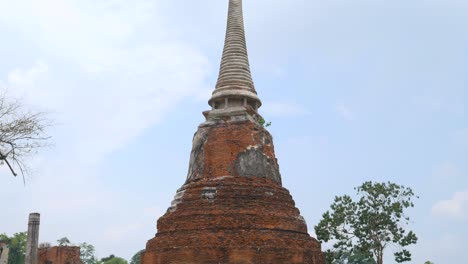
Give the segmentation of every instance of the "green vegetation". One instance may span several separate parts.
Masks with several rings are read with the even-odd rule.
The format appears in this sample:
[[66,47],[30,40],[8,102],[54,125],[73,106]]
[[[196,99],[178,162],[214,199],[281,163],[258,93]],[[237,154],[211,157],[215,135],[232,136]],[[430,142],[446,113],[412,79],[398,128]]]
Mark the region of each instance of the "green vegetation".
[[136,253],[135,254],[131,259],[130,262],[130,264],[140,264],[141,260],[141,255],[144,251],[145,250],[141,250]]
[[265,127],[270,127],[272,123],[273,122],[266,122],[264,118],[260,116],[259,117],[259,121],[258,119],[259,124]]
[[406,209],[414,206],[413,202],[414,194],[412,189],[392,183],[374,183],[369,181],[356,188],[358,200],[354,201],[349,195],[337,196],[331,206],[331,210],[323,214],[323,218],[315,228],[318,239],[325,242],[334,242],[332,250],[327,251],[327,263],[337,264],[342,263],[373,263],[382,264],[384,252],[389,248],[396,249],[395,261],[399,263],[411,260],[411,253],[404,247],[417,243],[417,237],[413,232],[405,229],[410,219],[405,213]]
[[128,264],[128,263],[125,259],[118,257],[117,257],[112,254],[108,257],[102,258],[101,260],[101,264]]
[[16,233],[11,237],[9,237],[5,234],[0,234],[0,241],[5,242],[7,243],[10,250],[9,253],[8,264],[24,264],[26,250],[27,236],[27,232],[19,232],[21,233]]
[[64,237],[58,240],[57,241],[58,245],[61,246],[69,246],[70,244],[70,242],[68,238],[66,237]]
[[85,242],[84,242],[79,245],[80,247],[80,258],[83,263],[84,264],[96,264],[99,262],[97,258],[95,256],[95,247],[92,245]]
[[329,264],[376,264],[376,261],[372,257],[354,252],[355,253],[339,251],[341,252],[329,250],[325,252],[324,251],[326,258],[326,263]]
[[[27,232],[22,232],[18,233],[14,233],[12,237],[10,237],[5,234],[0,234],[0,242],[5,242],[8,246],[10,250],[9,255],[8,264],[24,264],[25,258],[27,238]],[[91,244],[84,242],[79,244],[80,250],[80,258],[83,264],[129,264],[125,259],[111,255],[108,257],[98,260],[95,255],[95,247]],[[69,246],[73,245],[67,237],[64,237],[57,240],[58,246]],[[143,249],[135,254],[132,258],[131,264],[140,264],[140,256],[143,251]],[[51,247],[51,243],[46,242],[39,244],[39,247]]]

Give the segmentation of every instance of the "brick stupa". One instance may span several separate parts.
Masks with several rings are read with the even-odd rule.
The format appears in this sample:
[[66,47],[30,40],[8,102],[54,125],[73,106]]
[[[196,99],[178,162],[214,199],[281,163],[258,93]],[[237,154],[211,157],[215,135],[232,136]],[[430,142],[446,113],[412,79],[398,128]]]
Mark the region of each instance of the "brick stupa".
[[272,263],[291,264],[297,263],[324,264],[325,260],[319,242],[308,234],[306,224],[287,189],[282,187],[281,178],[271,135],[263,126],[263,119],[258,112],[261,102],[255,90],[251,75],[247,53],[244,30],[242,8],[242,0],[230,0],[226,37],[218,82],[209,103],[213,110],[203,112],[207,120],[200,125],[194,137],[187,179],[184,185],[178,190],[172,203],[166,214],[157,221],[157,235],[147,242],[146,249],[142,256],[142,264],[217,264],[221,263],[264,264]]

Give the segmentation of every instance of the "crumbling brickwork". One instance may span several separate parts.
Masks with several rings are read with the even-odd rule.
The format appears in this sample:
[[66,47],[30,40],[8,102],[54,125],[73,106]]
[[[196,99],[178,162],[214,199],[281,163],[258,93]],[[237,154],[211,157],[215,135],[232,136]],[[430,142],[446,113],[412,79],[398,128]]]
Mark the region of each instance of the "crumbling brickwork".
[[[308,235],[306,224],[288,191],[282,186],[271,136],[263,127],[253,120],[249,119],[249,114],[244,113],[244,119],[238,116],[223,120],[210,121],[201,125],[194,138],[191,165],[197,167],[189,169],[187,181],[178,191],[172,205],[164,216],[159,219],[157,224],[158,232],[155,238],[149,241],[142,259],[142,264],[166,264],[170,263],[187,264],[197,263],[201,264],[236,263],[254,264],[281,263],[294,263],[323,264],[324,258],[321,252],[320,243]],[[248,156],[246,162],[241,160],[244,155]],[[247,154],[251,151],[255,151],[255,155]]]
[[80,247],[76,246],[57,246],[53,247],[39,248],[38,252],[39,264],[82,264],[80,257]]
[[229,0],[228,23],[218,82],[209,102],[212,110],[204,112],[207,121],[200,125],[194,137],[187,178],[185,183],[177,192],[173,201],[166,214],[157,221],[157,235],[147,242],[146,249],[141,258],[143,264],[326,264],[319,242],[308,235],[307,227],[288,190],[282,187],[281,177],[271,135],[263,126],[264,120],[258,113],[258,109],[262,104],[255,89],[251,75],[245,39],[242,9],[242,0]]
[[215,126],[211,123],[201,125],[194,138],[194,146],[191,155],[192,159],[189,170],[188,181],[195,181],[202,178],[214,178],[227,175],[234,176],[270,178],[275,181],[281,183],[281,178],[278,165],[274,153],[274,149],[271,135],[265,129],[254,122],[247,120],[235,122],[217,122]]

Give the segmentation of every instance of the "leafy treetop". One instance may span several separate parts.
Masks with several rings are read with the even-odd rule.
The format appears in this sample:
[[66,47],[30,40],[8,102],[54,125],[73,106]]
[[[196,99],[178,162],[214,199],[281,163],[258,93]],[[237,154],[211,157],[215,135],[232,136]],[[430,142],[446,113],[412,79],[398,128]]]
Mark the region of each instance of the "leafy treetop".
[[334,242],[333,247],[327,254],[329,263],[363,263],[361,262],[351,262],[353,257],[358,256],[365,259],[373,259],[377,264],[382,264],[385,250],[389,248],[398,249],[395,253],[395,260],[399,263],[411,260],[411,254],[406,247],[417,242],[417,238],[413,231],[406,231],[410,219],[405,213],[407,208],[414,207],[413,200],[415,195],[412,189],[392,183],[376,183],[368,181],[356,188],[358,200],[354,201],[349,195],[336,196],[329,211],[325,212],[321,221],[315,228],[318,239],[326,242],[330,241]]
[[64,238],[59,238],[61,239],[57,240],[58,245],[61,246],[69,246],[70,244],[70,240],[66,237],[62,237]]
[[8,264],[23,264],[24,262],[26,250],[27,236],[27,232],[18,232],[20,233],[15,233],[10,237],[5,234],[0,234],[0,242],[4,242],[8,245],[9,251]]

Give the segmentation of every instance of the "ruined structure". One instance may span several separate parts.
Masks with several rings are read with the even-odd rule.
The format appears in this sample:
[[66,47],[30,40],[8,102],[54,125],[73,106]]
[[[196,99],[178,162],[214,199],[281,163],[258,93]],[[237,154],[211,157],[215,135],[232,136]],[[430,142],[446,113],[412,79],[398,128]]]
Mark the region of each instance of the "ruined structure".
[[0,242],[0,264],[6,264],[8,263],[9,253],[9,249],[8,244],[4,242]]
[[39,264],[81,264],[80,255],[80,247],[76,246],[55,246],[53,247],[49,247],[39,248],[38,254]]
[[264,121],[257,111],[262,102],[257,95],[251,75],[247,53],[244,30],[242,10],[242,0],[230,0],[226,37],[219,76],[215,90],[209,102],[212,109],[203,113],[206,119],[200,126],[194,136],[187,179],[184,185],[178,190],[172,203],[166,214],[157,221],[158,232],[155,237],[147,242],[146,249],[142,256],[142,264],[209,264],[228,263],[261,264],[275,263],[282,264],[324,264],[325,260],[319,242],[308,235],[306,224],[288,191],[283,187],[271,135],[263,126]]
[[39,232],[40,218],[40,214],[38,213],[31,213],[29,216],[28,226],[27,237],[26,253],[25,260],[25,264],[38,264],[38,257],[37,252],[38,248]]

